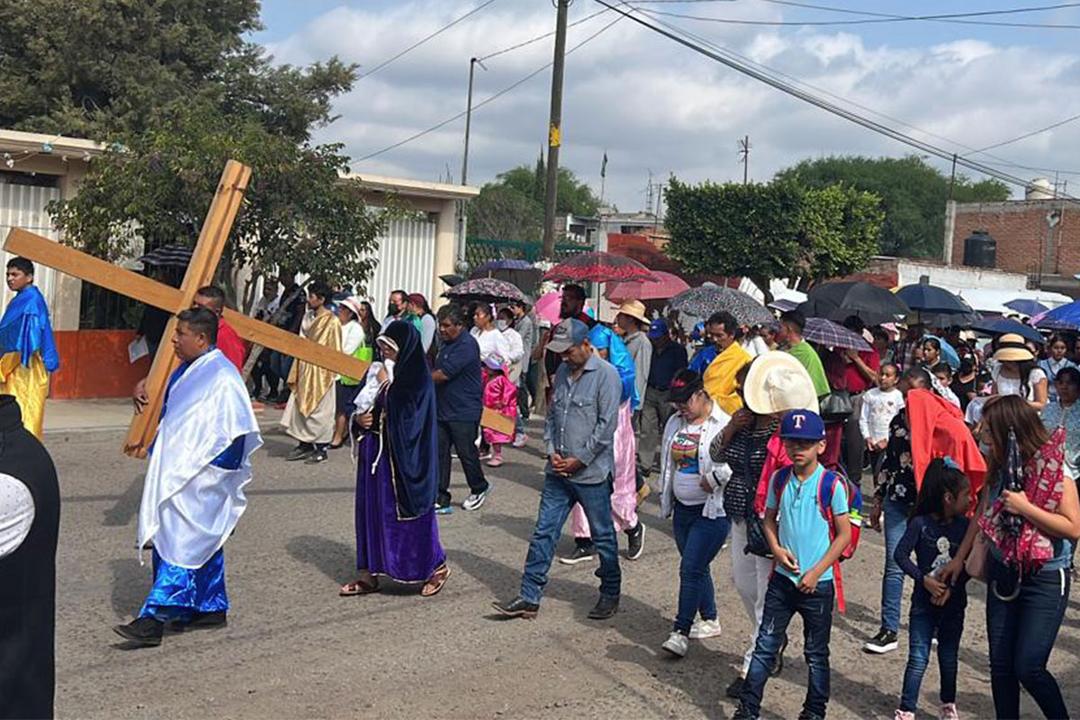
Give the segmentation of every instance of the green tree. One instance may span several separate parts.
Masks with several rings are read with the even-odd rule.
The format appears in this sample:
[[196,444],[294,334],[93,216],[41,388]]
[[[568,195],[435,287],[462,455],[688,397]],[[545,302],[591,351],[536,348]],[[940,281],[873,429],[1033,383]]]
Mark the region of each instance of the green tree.
[[[534,169],[521,165],[498,175],[495,181],[482,186],[480,195],[469,204],[469,234],[474,237],[531,242],[539,242],[543,236],[544,194],[546,175],[542,156]],[[580,180],[569,169],[559,168],[557,212],[593,217],[599,211],[599,200],[588,185]]]
[[351,88],[357,70],[335,58],[303,68],[273,64],[260,47],[244,40],[243,34],[259,27],[257,0],[158,0],[149,3],[111,0],[38,0],[4,4],[0,17],[0,122],[31,130],[81,135],[105,142],[111,150],[93,162],[77,196],[49,208],[68,242],[113,261],[131,252],[133,239],[142,238],[153,244],[194,244],[226,159],[234,158],[253,167],[252,180],[225,253],[232,265],[251,265],[257,274],[284,267],[335,281],[363,283],[372,271],[381,219],[367,210],[355,183],[341,180],[348,167],[340,145],[312,145],[312,131],[333,121],[332,99]]
[[156,112],[169,102],[219,78],[225,59],[245,51],[244,34],[259,29],[259,0],[155,0],[149,3],[108,0],[9,0],[0,6],[0,126],[32,131],[105,139],[120,130],[142,131],[152,126]]
[[772,301],[768,283],[775,278],[802,278],[814,280],[849,274],[862,268],[877,250],[882,218],[877,196],[840,185],[810,190],[791,182],[775,182],[767,184],[705,183],[695,186],[672,179],[666,191],[667,210],[666,225],[672,236],[664,251],[694,273],[749,277]]
[[[881,253],[902,257],[940,257],[944,232],[945,205],[949,195],[950,178],[917,156],[898,158],[873,158],[857,156],[834,156],[803,161],[777,174],[777,179],[793,181],[807,187],[822,188],[839,183],[880,196],[885,216],[881,240]],[[959,174],[953,187],[953,196],[958,202],[1001,201],[1009,197],[1008,187],[996,180],[973,181]]]

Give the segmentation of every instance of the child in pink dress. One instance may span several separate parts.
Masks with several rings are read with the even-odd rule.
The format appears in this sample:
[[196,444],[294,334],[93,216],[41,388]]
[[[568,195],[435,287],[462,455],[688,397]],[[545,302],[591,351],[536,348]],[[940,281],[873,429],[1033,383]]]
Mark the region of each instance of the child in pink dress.
[[[509,380],[507,368],[498,356],[491,356],[485,360],[483,369],[484,377],[483,406],[515,421],[517,416],[517,386]],[[491,455],[486,464],[491,467],[498,467],[503,464],[502,445],[513,442],[513,436],[504,434],[485,426],[482,431],[483,440],[491,447]]]

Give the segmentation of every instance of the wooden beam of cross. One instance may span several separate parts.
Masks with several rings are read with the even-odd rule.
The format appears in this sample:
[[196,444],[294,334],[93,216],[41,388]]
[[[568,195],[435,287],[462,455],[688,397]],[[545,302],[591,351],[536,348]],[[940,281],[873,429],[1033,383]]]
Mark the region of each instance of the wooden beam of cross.
[[[28,231],[16,228],[11,230],[4,245],[5,250],[85,281],[169,312],[173,315],[165,329],[164,339],[170,339],[176,331],[176,313],[191,306],[197,290],[211,282],[250,178],[251,169],[231,159],[226,165],[201,231],[181,287],[173,288]],[[363,377],[370,364],[226,308],[224,318],[242,338],[305,362],[351,377]],[[170,342],[162,342],[156,354],[146,384],[149,403],[142,413],[134,417],[125,441],[124,452],[134,457],[145,457],[156,431],[168,378],[179,364]]]

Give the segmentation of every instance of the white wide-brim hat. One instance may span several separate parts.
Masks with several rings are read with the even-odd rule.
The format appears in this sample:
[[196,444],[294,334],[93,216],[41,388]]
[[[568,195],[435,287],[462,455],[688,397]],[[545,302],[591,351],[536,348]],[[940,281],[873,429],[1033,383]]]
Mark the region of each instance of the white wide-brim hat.
[[751,364],[743,386],[743,397],[748,408],[758,415],[770,415],[796,409],[806,409],[819,412],[819,403],[813,382],[807,370],[794,356],[782,351],[770,351],[757,356]]

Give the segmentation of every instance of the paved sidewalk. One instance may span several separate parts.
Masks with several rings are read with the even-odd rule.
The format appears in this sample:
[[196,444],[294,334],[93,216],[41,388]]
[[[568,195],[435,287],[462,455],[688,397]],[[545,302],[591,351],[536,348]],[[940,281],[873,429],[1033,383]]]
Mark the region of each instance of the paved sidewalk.
[[[47,400],[44,421],[44,435],[64,434],[85,431],[108,431],[128,428],[133,415],[132,401],[128,398],[103,399]],[[279,420],[283,412],[271,406],[265,406],[260,409],[257,405],[256,414],[261,426],[265,428]]]

